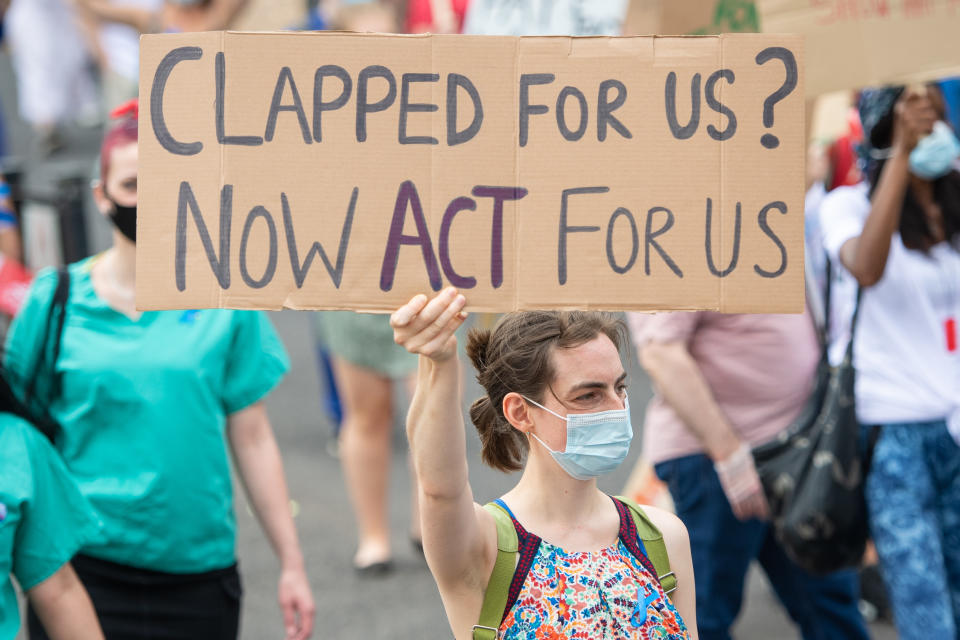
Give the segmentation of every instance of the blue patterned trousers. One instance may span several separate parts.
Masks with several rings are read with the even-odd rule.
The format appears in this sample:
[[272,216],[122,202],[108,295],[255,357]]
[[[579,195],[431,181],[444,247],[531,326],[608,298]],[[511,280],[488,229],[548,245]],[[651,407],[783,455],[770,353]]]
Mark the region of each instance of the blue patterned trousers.
[[948,432],[943,420],[934,422],[890,424],[883,426],[874,451],[872,465],[866,483],[866,493],[871,533],[877,548],[901,640],[924,640],[960,638],[960,488],[960,449]]

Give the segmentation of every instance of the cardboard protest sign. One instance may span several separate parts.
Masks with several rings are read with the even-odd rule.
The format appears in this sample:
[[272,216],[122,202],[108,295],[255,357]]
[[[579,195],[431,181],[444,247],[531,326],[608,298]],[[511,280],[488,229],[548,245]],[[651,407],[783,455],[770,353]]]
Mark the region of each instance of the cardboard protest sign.
[[478,35],[620,35],[628,0],[526,0],[522,2],[515,0],[471,0],[464,24],[464,33]]
[[754,0],[631,0],[624,26],[624,35],[662,34],[667,35],[705,35],[738,32],[756,32],[760,30],[758,13]]
[[142,37],[137,304],[142,309],[211,307],[392,310],[416,294],[454,284],[466,293],[470,309],[488,311],[535,308],[702,309],[748,312],[799,312],[803,307],[803,213],[804,165],[802,40],[794,36],[738,35],[692,38],[610,38],[357,35],[341,33],[208,33],[155,35]]
[[769,33],[796,33],[806,36],[807,68],[806,94],[812,96],[832,91],[884,84],[904,84],[960,74],[960,48],[956,45],[960,26],[960,3],[956,0],[758,0],[762,30]]

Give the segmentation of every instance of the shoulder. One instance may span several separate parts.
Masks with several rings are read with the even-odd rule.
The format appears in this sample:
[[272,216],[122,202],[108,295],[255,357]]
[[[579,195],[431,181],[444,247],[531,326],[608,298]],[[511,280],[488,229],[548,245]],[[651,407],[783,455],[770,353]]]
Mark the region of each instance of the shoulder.
[[47,267],[38,272],[31,283],[25,302],[25,307],[27,302],[31,302],[35,303],[43,301],[44,303],[52,298],[58,279],[58,274],[57,269],[51,267]]
[[[27,301],[46,304],[52,299],[59,280],[59,269],[55,267],[46,267],[39,271],[34,278],[27,295]],[[76,283],[90,278],[90,271],[98,256],[94,256],[71,264],[67,268],[71,283],[71,291]]]
[[674,549],[686,548],[689,555],[689,535],[687,529],[679,517],[672,513],[660,508],[648,505],[638,505],[661,533],[670,555]]
[[12,414],[4,412],[0,414],[0,456],[5,460],[5,464],[13,460],[24,459],[34,443],[34,435],[43,438],[30,423]]
[[839,187],[825,195],[820,206],[820,217],[823,222],[828,222],[838,216],[848,216],[852,215],[864,217],[870,212],[870,202],[866,185],[859,184],[857,185]]
[[33,425],[17,416],[5,412],[0,414],[0,466],[4,471],[4,475],[8,474],[12,477],[17,477],[31,483],[36,465],[40,464],[48,458],[56,456],[51,444]]

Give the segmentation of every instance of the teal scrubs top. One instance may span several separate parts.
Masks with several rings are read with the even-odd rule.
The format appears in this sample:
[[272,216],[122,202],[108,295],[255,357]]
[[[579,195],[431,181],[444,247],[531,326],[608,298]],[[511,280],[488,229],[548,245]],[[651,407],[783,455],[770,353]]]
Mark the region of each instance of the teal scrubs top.
[[31,589],[51,576],[70,560],[80,547],[97,536],[99,523],[91,507],[82,496],[52,446],[33,426],[10,414],[0,412],[0,638],[14,638],[20,625],[18,604],[10,575],[14,576],[24,591]]
[[[171,573],[199,573],[231,566],[235,561],[235,519],[225,426],[228,416],[262,399],[277,384],[290,365],[287,355],[268,319],[262,312],[228,310],[146,311],[136,321],[110,307],[94,293],[90,272],[97,256],[70,266],[71,285],[57,370],[63,383],[58,397],[49,400],[50,412],[63,429],[55,442],[70,472],[105,524],[106,541],[84,547],[81,553],[124,565]],[[21,381],[31,374],[40,348],[57,275],[50,271],[39,274],[9,332],[6,351],[6,365]]]

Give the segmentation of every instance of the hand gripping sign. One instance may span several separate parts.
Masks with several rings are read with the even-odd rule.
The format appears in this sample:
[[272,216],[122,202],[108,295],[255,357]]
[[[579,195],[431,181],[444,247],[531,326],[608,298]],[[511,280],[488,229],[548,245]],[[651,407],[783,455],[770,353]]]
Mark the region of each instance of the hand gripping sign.
[[219,33],[147,35],[142,38],[137,303],[140,309],[209,307],[392,310],[417,292],[436,291],[451,283],[465,292],[473,310],[498,311],[535,308],[708,309],[735,312],[800,312],[803,308],[803,218],[804,158],[802,41],[797,37],[753,34],[700,37],[587,37],[401,36],[334,33]]

